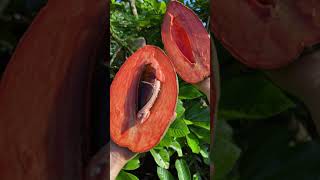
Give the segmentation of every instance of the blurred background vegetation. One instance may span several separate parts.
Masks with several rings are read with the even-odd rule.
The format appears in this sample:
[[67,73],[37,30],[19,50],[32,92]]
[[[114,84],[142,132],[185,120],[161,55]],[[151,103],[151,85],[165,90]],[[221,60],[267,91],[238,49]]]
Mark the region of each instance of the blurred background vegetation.
[[[307,111],[302,102],[284,92],[276,86],[260,71],[249,69],[236,61],[223,47],[219,42],[216,42],[221,69],[221,98],[218,116],[215,126],[215,144],[212,151],[208,153],[209,139],[209,115],[208,104],[204,95],[191,85],[179,80],[180,88],[178,110],[177,108],[178,117],[161,143],[150,152],[139,155],[127,164],[117,179],[208,179],[208,163],[215,162],[215,180],[320,180],[320,152],[319,137]],[[143,43],[156,45],[162,48],[160,29],[167,2],[154,0],[135,0],[136,14],[132,11],[131,1],[126,0],[120,1],[110,0],[110,61],[105,65],[109,67],[111,80],[124,61],[128,57]],[[46,0],[0,0],[0,74],[2,74],[19,40],[41,7],[45,4]],[[203,22],[204,26],[208,27],[209,9],[209,0],[191,0],[183,2],[196,12]],[[210,34],[213,39],[214,34]]]

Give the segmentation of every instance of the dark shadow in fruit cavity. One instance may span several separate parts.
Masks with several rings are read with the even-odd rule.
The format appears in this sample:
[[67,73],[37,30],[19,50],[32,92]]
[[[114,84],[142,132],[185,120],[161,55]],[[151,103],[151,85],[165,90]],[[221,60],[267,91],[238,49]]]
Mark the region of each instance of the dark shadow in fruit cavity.
[[180,51],[186,58],[188,62],[192,64],[196,63],[194,59],[193,52],[188,34],[187,33],[177,18],[176,17],[173,21],[173,23],[171,26],[171,34],[174,40]]
[[[136,91],[135,103],[128,106],[126,106],[125,113],[125,117],[131,119],[127,122],[124,122],[123,126],[122,124],[121,132],[123,133],[128,129],[139,123],[139,120],[137,120],[137,115],[139,111],[143,108],[149,103],[150,103],[150,99],[155,95],[154,92],[154,88],[153,86],[157,79],[156,76],[156,70],[151,64],[147,64],[142,68],[139,79],[137,83],[132,83],[132,84],[137,87],[132,88],[137,90]],[[135,112],[133,113],[129,113],[133,111]]]
[[154,95],[153,86],[156,80],[157,80],[155,74],[156,74],[156,70],[149,64],[147,64],[144,68],[139,81],[140,81],[138,87],[137,105],[137,107],[136,112],[137,112],[143,108],[150,100],[153,95]]

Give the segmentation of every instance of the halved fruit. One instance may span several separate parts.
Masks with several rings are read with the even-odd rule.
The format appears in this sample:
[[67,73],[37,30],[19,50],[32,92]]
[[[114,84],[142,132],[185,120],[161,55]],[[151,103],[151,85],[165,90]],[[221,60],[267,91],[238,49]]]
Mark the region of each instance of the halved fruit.
[[162,33],[162,39],[165,49],[173,64],[177,72],[182,79],[187,82],[192,83],[197,83],[201,81],[210,75],[210,38],[208,34],[201,21],[194,12],[185,6],[181,3],[177,1],[171,1],[169,4],[163,21],[161,35]]
[[144,152],[149,150],[157,144],[158,144],[172,121],[175,113],[178,94],[177,78],[173,67],[168,57],[164,54],[162,50],[154,46],[147,45],[141,48],[128,58],[117,73],[111,85],[110,94],[110,127],[111,137],[114,142],[120,146],[129,148],[132,152]]
[[229,51],[243,63],[253,68],[270,69],[279,68],[288,64],[297,59],[304,49],[306,47],[314,45],[320,42],[320,1],[316,0],[306,1],[302,0],[240,0],[236,1],[230,0],[214,0],[211,4],[211,29]]

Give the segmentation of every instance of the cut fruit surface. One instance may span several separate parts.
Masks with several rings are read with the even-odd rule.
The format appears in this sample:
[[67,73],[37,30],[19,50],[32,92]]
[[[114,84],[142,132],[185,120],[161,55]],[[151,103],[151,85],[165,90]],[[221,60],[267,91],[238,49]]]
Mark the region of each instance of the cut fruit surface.
[[173,67],[168,57],[164,54],[162,50],[154,46],[147,45],[141,48],[128,58],[117,73],[111,85],[110,92],[110,127],[111,137],[114,142],[120,146],[129,148],[132,152],[144,152],[149,150],[157,144],[158,144],[172,121],[175,111],[178,94],[177,78]]
[[201,21],[193,11],[185,6],[181,3],[176,1],[171,1],[168,6],[163,22],[161,31],[162,39],[165,49],[173,64],[177,72],[181,78],[187,82],[192,83],[197,83],[201,81],[210,75],[210,39],[208,33],[204,27]]
[[[83,180],[86,163],[90,157],[88,150],[90,148],[89,135],[89,117],[91,112],[90,101],[91,77],[94,71],[94,66],[105,44],[106,23],[108,3],[104,1],[93,3],[87,0],[72,1],[49,0],[48,4],[39,12],[21,39],[1,79],[0,86],[0,180]],[[95,5],[89,6],[83,6],[84,2]]]
[[305,47],[312,46],[320,42],[320,1],[316,0],[306,1],[302,0],[240,0],[236,1],[228,0],[214,0],[211,4],[211,29],[215,35],[232,54],[243,63],[253,68],[268,69],[274,69],[287,65],[299,57]]

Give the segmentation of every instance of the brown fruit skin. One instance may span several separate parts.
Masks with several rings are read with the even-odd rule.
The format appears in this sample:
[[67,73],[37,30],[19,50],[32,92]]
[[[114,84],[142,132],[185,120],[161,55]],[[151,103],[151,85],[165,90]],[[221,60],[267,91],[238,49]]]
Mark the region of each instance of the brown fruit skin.
[[162,39],[166,52],[173,64],[177,72],[182,79],[187,82],[195,84],[200,82],[209,76],[210,76],[210,38],[208,33],[204,27],[201,21],[193,11],[185,6],[181,3],[177,1],[171,1],[167,7],[167,11],[164,17],[161,31]]
[[214,0],[211,4],[211,29],[215,35],[230,52],[234,56],[243,63],[252,68],[265,69],[276,69],[287,65],[299,57],[305,47],[311,46],[320,42],[320,1],[288,0],[259,1],[257,0],[240,0],[235,2],[231,0]]
[[98,55],[104,46],[107,14],[106,8],[109,4],[105,1],[95,1],[89,6],[83,6],[90,1],[79,0],[78,2],[72,1],[49,1],[48,4],[41,10],[19,43],[7,67],[0,84],[0,180],[79,180],[83,179],[84,161],[88,158],[84,150],[86,131],[90,111],[89,107],[90,81],[92,71]]
[[[128,148],[133,152],[145,152],[157,145],[174,119],[175,112],[178,95],[178,84],[176,74],[172,65],[169,59],[160,48],[154,46],[146,45],[138,50],[131,56],[128,58],[117,73],[110,87],[110,134],[113,141],[119,146]],[[151,109],[149,117],[143,122],[139,121],[137,117],[136,106],[137,87],[144,67],[146,64],[150,64],[156,71],[156,77],[161,83],[160,90],[156,100]]]

